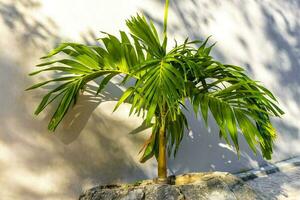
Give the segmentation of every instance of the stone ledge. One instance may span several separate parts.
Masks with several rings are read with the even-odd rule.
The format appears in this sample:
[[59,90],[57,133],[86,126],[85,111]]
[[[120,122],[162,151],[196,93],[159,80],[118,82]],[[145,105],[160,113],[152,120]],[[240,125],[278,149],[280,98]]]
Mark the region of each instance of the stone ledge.
[[219,172],[212,172],[210,173],[190,173],[171,177],[173,180],[173,184],[167,185],[156,184],[151,180],[142,181],[136,184],[128,184],[114,185],[98,186],[91,189],[82,194],[79,199],[82,200],[151,200],[206,200],[247,200],[260,199],[259,195],[239,178],[229,173]]
[[300,156],[298,157],[296,157],[282,161],[275,163],[274,164],[270,163],[264,166],[257,169],[253,169],[242,173],[236,174],[236,175],[244,181],[252,180],[253,179],[267,175],[281,171],[282,172],[283,172],[295,167],[300,166]]

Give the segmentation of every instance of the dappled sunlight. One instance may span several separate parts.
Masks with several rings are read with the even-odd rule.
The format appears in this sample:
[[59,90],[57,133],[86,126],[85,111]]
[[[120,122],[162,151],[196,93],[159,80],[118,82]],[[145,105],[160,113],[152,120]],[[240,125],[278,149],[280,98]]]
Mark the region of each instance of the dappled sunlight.
[[59,37],[56,31],[57,27],[54,22],[51,18],[46,16],[39,12],[40,7],[42,5],[39,0],[0,0],[0,16],[2,19],[4,25],[15,35],[14,39],[21,43],[25,46],[29,47],[33,47],[45,50],[49,48],[49,44],[59,42]]
[[[136,10],[137,1],[133,1],[129,3],[125,0],[113,0],[109,1],[101,0],[91,0],[87,3],[84,1],[80,1],[66,0],[62,1],[58,0],[43,0],[43,4],[41,10],[42,14],[46,14],[52,18],[57,24],[59,28],[61,36],[65,38],[72,38],[72,40],[80,41],[80,32],[86,32],[86,30],[92,29],[96,32],[99,38],[100,31],[108,32],[113,34],[117,34],[119,29],[125,29],[124,19],[129,18],[131,14],[135,14]],[[77,21],[80,20],[80,23]]]
[[[83,42],[87,44],[97,44],[95,39],[101,37],[100,30],[116,34],[119,29],[126,29],[124,20],[138,11],[143,12],[162,28],[163,5],[161,0],[130,1],[118,0],[107,1],[101,0],[84,1],[32,0],[0,0],[0,83],[1,87],[0,102],[0,196],[4,199],[74,199],[84,190],[96,185],[137,180],[156,177],[156,164],[154,158],[145,164],[138,163],[138,152],[151,130],[144,130],[138,134],[134,134],[143,120],[135,116],[128,117],[130,104],[123,104],[117,112],[112,112],[117,99],[125,88],[117,85],[119,79],[113,79],[100,95],[96,96],[97,84],[90,83],[76,105],[72,108],[55,133],[51,133],[46,129],[53,112],[52,105],[37,117],[33,113],[45,91],[24,92],[25,88],[35,82],[49,78],[48,76],[32,79],[27,76],[39,62],[39,57],[62,41]],[[279,98],[279,103],[286,113],[281,120],[273,120],[278,131],[273,162],[300,154],[300,100],[300,37],[300,5],[298,0],[258,1],[173,0],[171,4],[169,27],[169,36],[170,46],[175,37],[182,41],[188,36],[192,39],[203,39],[212,34],[211,42],[218,41],[213,53],[220,61],[245,66],[251,77],[261,82]],[[237,172],[266,164],[259,152],[256,157],[250,150],[247,144],[240,133],[241,154],[239,160],[235,150],[219,138],[218,129],[211,118],[209,127],[205,127],[201,117],[197,119],[192,113],[187,115],[190,124],[176,158],[169,158],[169,174],[176,174],[195,171],[222,171]],[[282,184],[282,187],[294,191],[298,186]]]

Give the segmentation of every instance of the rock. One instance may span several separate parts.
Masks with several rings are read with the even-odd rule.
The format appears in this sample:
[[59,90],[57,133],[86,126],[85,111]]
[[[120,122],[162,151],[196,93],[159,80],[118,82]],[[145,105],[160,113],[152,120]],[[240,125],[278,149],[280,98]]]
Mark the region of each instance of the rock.
[[136,184],[131,184],[99,186],[91,189],[82,194],[79,199],[82,200],[151,200],[248,200],[261,199],[259,195],[249,186],[240,179],[233,175],[228,173],[218,172],[212,172],[210,173],[192,173],[169,177],[169,180],[171,184],[167,185],[156,184],[151,180],[142,181]]
[[160,199],[169,200],[184,200],[184,196],[181,193],[179,189],[178,189],[173,185],[154,185],[150,186],[146,186],[145,191],[145,199],[150,200],[156,200]]

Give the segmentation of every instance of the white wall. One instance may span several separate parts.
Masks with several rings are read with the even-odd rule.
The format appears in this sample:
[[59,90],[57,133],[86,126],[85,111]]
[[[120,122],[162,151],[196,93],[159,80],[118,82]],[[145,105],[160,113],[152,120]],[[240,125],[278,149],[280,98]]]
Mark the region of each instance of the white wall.
[[[88,92],[81,96],[79,103],[74,107],[55,134],[49,133],[46,128],[52,110],[50,107],[37,118],[32,114],[44,91],[24,92],[24,88],[47,76],[32,79],[27,76],[38,62],[38,58],[61,41],[70,41],[94,43],[94,39],[100,36],[100,30],[116,34],[119,29],[126,29],[124,20],[138,11],[143,12],[162,28],[163,2],[158,0],[131,1],[119,0],[0,0],[0,154],[0,199],[76,199],[80,192],[98,183],[121,182],[156,177],[156,162],[152,160],[145,164],[139,164],[137,153],[147,133],[139,135],[127,134],[138,127],[141,120],[136,117],[127,117],[129,104],[122,106],[118,112],[111,114],[116,97],[120,95],[122,89],[111,83],[103,95],[96,97]],[[286,112],[282,120],[274,120],[279,133],[275,148],[273,162],[300,154],[299,140],[300,98],[300,4],[299,0],[264,0],[260,1],[232,0],[219,1],[215,0],[171,0],[170,23],[170,40],[173,36],[182,40],[187,36],[193,39],[204,38],[212,34],[212,41],[219,41],[213,53],[220,61],[246,66],[249,74],[269,88],[279,98],[281,106]],[[218,139],[217,130],[213,124],[207,131],[200,121],[189,115],[191,127],[187,134],[176,159],[169,159],[169,173],[180,173],[190,171],[201,171],[218,170],[235,172],[257,166],[264,163],[260,156],[255,157],[241,139],[243,152],[240,161],[236,157],[234,151]],[[91,92],[95,87],[91,85]]]

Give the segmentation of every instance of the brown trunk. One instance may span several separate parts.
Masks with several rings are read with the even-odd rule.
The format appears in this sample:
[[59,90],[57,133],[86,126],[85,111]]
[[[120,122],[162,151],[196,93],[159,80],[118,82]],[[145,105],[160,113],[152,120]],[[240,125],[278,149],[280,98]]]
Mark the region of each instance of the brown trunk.
[[167,176],[166,159],[166,141],[165,124],[165,117],[164,115],[161,119],[161,126],[159,132],[159,147],[158,164],[158,180],[157,178],[158,183],[167,183]]

